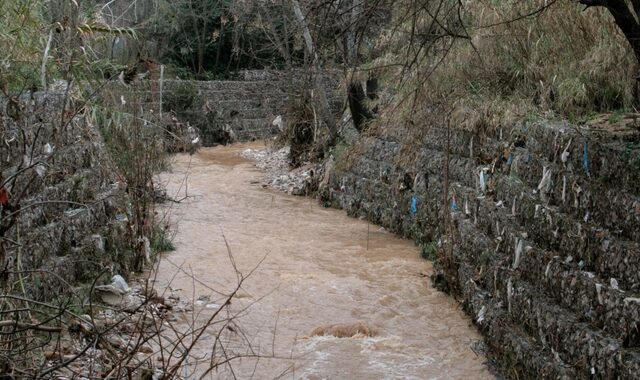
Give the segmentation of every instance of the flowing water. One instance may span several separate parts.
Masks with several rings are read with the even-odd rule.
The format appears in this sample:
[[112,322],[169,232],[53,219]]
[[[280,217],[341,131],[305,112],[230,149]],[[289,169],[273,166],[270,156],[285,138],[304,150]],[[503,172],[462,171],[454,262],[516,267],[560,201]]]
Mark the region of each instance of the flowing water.
[[[260,184],[261,173],[239,155],[249,144],[205,149],[194,155],[176,155],[171,172],[163,175],[170,196],[182,201],[164,206],[177,233],[174,239],[176,250],[163,256],[157,273],[156,288],[171,287],[194,302],[194,312],[179,314],[175,326],[186,329],[205,322],[217,309],[241,278],[243,286],[220,317],[235,316],[234,323],[221,334],[228,351],[247,356],[234,362],[233,368],[211,372],[204,378],[234,378],[357,379],[473,379],[493,378],[484,364],[486,358],[471,349],[481,337],[455,301],[430,287],[431,264],[421,258],[414,244],[361,220],[347,217],[343,211],[322,208],[313,199],[291,196],[263,188]],[[210,362],[216,334],[206,332],[192,351],[189,364],[181,374],[190,378],[202,375]],[[341,337],[318,334],[330,330]]]

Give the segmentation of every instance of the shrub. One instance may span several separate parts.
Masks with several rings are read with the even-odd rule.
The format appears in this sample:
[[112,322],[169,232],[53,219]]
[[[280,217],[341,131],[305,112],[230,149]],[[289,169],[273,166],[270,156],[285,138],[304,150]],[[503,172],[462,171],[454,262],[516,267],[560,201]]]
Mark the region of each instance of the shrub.
[[163,111],[173,111],[180,112],[189,109],[193,104],[198,94],[198,90],[194,84],[190,82],[182,82],[175,90],[167,92],[163,106]]

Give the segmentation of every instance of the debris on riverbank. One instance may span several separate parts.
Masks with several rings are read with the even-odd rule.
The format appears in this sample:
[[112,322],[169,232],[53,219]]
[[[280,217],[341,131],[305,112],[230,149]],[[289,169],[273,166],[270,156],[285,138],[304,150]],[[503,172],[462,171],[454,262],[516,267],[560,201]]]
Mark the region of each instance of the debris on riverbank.
[[318,336],[332,336],[338,338],[369,337],[373,337],[379,335],[378,330],[360,321],[349,324],[336,324],[319,326],[310,331],[309,337]]
[[263,186],[273,188],[294,195],[303,196],[311,194],[317,187],[319,166],[312,163],[305,163],[296,169],[291,169],[289,163],[290,147],[284,147],[276,150],[271,148],[251,149],[247,149],[242,152],[242,156],[255,162],[256,167],[265,173],[263,181]]
[[145,280],[140,280],[130,287],[121,276],[114,276],[111,284],[96,286],[96,299],[102,302],[91,305],[95,313],[79,315],[69,321],[69,327],[63,330],[58,340],[54,340],[44,348],[45,366],[43,371],[58,379],[139,376],[135,378],[150,378],[163,375],[168,367],[168,361],[157,360],[162,350],[170,352],[165,335],[172,331],[171,324],[178,320],[177,313],[193,311],[193,305],[187,300],[180,297],[177,292],[170,289],[168,294],[160,295],[147,284]]

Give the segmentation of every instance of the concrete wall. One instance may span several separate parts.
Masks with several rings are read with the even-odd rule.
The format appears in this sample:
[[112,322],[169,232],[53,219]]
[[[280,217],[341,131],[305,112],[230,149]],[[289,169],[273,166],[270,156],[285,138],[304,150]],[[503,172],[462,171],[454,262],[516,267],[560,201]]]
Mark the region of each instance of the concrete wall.
[[[163,110],[174,114],[183,122],[187,122],[199,130],[205,146],[236,141],[248,141],[275,136],[279,131],[272,123],[276,116],[285,114],[292,101],[300,97],[302,93],[310,89],[304,71],[255,70],[238,72],[231,80],[217,81],[200,81],[164,80],[162,94]],[[134,85],[128,95],[138,97],[137,101],[144,100],[147,108],[159,109],[160,95],[160,86],[158,82],[142,82]],[[325,79],[326,89],[330,97],[331,105],[336,114],[342,109],[342,92],[337,75],[327,73]]]
[[[434,282],[460,299],[485,336],[489,346],[504,374],[513,378],[638,378],[640,371],[640,133],[633,127],[612,131],[595,128],[583,128],[561,123],[525,123],[498,131],[472,131],[455,128],[451,132],[449,173],[451,194],[444,207],[444,178],[446,135],[442,129],[431,128],[422,139],[406,142],[402,135],[374,135],[362,138],[326,170],[325,185],[319,190],[324,201],[342,207],[351,215],[364,217],[416,240],[430,254],[439,246]],[[447,233],[442,221],[445,212],[452,216],[452,233]]]

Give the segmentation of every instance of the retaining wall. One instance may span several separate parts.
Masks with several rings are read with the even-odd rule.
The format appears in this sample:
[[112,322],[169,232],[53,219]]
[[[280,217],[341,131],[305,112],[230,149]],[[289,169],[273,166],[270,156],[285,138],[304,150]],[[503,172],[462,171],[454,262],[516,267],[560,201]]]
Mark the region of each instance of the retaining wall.
[[[512,378],[577,378],[636,379],[640,377],[640,131],[634,125],[615,130],[593,127],[579,127],[563,123],[538,122],[522,124],[491,132],[453,128],[450,137],[449,169],[450,193],[445,202],[444,191],[447,137],[444,130],[432,127],[421,140],[406,143],[404,137],[391,135],[362,137],[349,151],[327,167],[325,181],[319,192],[323,200],[343,208],[351,215],[364,217],[416,240],[423,248],[426,255],[437,253],[435,283],[461,299],[465,309],[484,334],[493,355],[505,375]],[[451,234],[443,224],[444,212],[451,215]],[[401,161],[407,151],[412,152],[413,160]]]
[[3,285],[22,283],[26,294],[35,299],[50,299],[61,292],[70,290],[67,285],[90,280],[98,273],[110,268],[113,273],[128,274],[128,264],[134,258],[123,246],[122,236],[126,233],[126,198],[118,185],[110,163],[110,158],[98,129],[70,101],[63,107],[64,95],[36,93],[13,101],[0,97],[0,156],[2,160],[0,190],[4,195],[0,207],[1,252],[3,269],[0,278]]
[[[285,114],[292,101],[301,96],[309,87],[306,74],[302,71],[251,70],[237,72],[230,80],[212,81],[163,80],[161,92],[159,81],[142,81],[131,86],[127,96],[134,97],[136,101],[144,103],[147,109],[160,109],[160,93],[162,92],[162,110],[173,114],[181,121],[195,127],[199,130],[205,146],[238,141],[248,141],[273,137],[281,131],[272,123],[276,116]],[[324,81],[330,104],[336,114],[340,112],[342,105],[342,93],[338,77],[335,73],[327,72]]]

